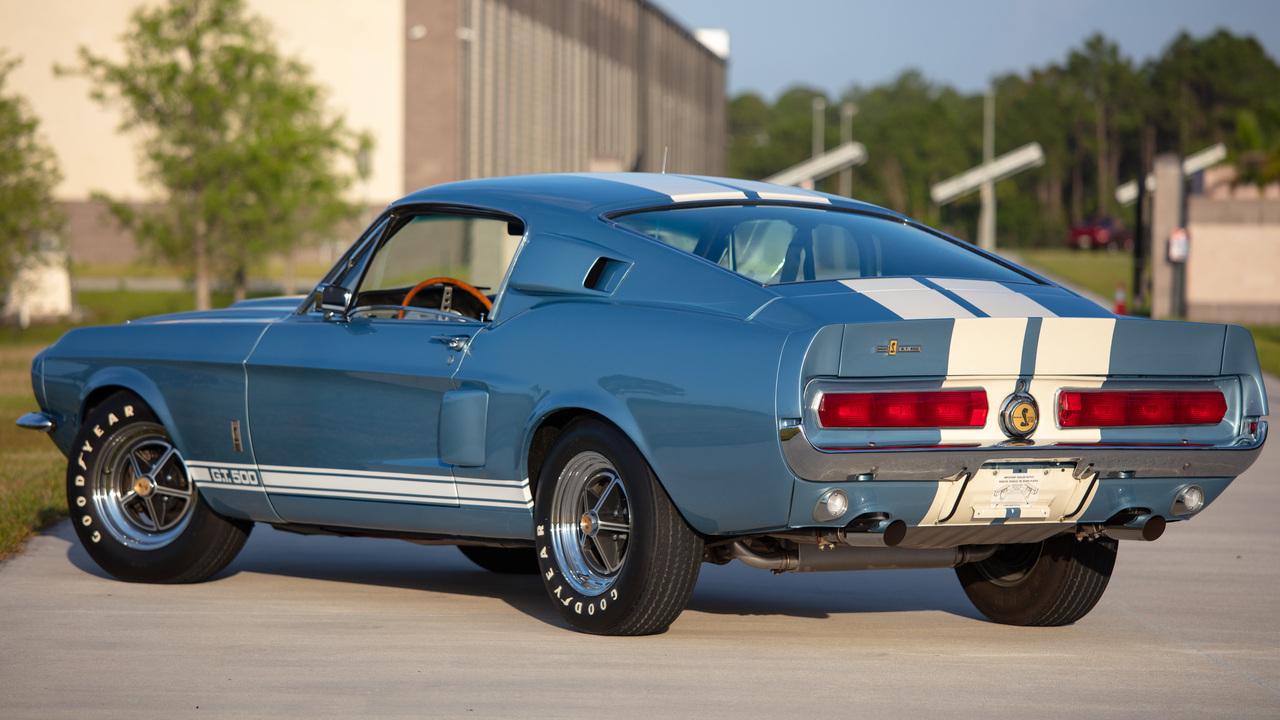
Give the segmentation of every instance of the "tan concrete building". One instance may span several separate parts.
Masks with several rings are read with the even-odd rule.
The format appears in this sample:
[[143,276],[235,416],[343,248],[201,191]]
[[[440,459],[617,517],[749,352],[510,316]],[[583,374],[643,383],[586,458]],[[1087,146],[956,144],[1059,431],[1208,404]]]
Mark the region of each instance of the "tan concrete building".
[[1193,195],[1188,200],[1188,231],[1191,238],[1191,252],[1187,262],[1186,279],[1186,307],[1188,320],[1255,325],[1280,325],[1280,200],[1257,197],[1246,199],[1216,198],[1204,195]]
[[[645,0],[369,0],[247,0],[250,12],[267,19],[282,50],[313,67],[314,78],[329,89],[328,104],[355,129],[371,131],[376,141],[370,180],[354,196],[379,206],[411,191],[441,182],[506,174],[598,170],[661,170],[665,150],[668,172],[715,174],[724,172],[725,60]],[[65,175],[55,194],[68,210],[73,259],[80,262],[129,262],[138,256],[131,240],[114,229],[88,199],[95,190],[138,203],[157,197],[139,173],[136,137],[119,131],[120,111],[91,102],[85,79],[53,77],[53,65],[74,66],[79,45],[116,58],[123,56],[120,39],[139,0],[0,0],[0,48],[24,61],[10,78],[10,89],[27,96]]]
[[[1274,183],[1264,187],[1248,184],[1237,184],[1235,166],[1223,164],[1206,170],[1191,186],[1191,192],[1185,199],[1185,221],[1191,248],[1183,269],[1183,316],[1190,320],[1251,325],[1280,325],[1280,184]],[[1153,206],[1152,246],[1149,261],[1152,274],[1152,317],[1167,318],[1176,315],[1177,270],[1168,257],[1169,234],[1183,221],[1180,160],[1177,156],[1163,155],[1155,160],[1156,190]]]

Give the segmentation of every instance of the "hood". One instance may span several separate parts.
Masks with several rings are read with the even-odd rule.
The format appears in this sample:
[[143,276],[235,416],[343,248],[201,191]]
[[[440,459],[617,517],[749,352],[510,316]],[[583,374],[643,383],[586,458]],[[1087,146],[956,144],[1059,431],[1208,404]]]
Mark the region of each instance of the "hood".
[[139,319],[130,322],[147,324],[156,323],[221,322],[269,322],[295,312],[306,296],[283,296],[246,300],[235,304],[230,307],[205,311],[195,311],[166,314]]

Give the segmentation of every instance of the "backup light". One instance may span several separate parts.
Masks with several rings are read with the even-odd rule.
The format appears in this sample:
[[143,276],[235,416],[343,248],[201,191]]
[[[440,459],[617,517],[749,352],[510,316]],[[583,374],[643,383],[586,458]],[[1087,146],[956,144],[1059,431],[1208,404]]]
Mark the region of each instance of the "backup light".
[[1171,508],[1171,514],[1178,516],[1189,515],[1198,511],[1203,507],[1205,499],[1203,489],[1196,485],[1190,485],[1183,489],[1176,498]]
[[945,390],[933,391],[830,393],[823,396],[818,409],[819,422],[825,428],[925,428],[980,427],[985,426],[988,409],[986,393],[982,390]]
[[1215,425],[1221,422],[1228,409],[1221,391],[1065,391],[1060,393],[1058,401],[1058,423],[1060,427],[1099,427],[1189,425]]
[[819,522],[827,522],[837,519],[846,513],[849,507],[849,497],[842,489],[833,489],[823,494],[815,507],[813,515],[814,519]]

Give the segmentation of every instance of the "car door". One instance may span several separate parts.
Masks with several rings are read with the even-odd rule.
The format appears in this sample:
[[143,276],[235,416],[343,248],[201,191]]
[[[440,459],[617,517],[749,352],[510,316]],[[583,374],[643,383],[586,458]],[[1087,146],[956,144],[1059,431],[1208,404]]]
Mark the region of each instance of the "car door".
[[321,310],[318,291],[314,306],[270,326],[247,361],[249,421],[263,483],[278,514],[288,522],[426,532],[432,515],[423,508],[458,505],[451,468],[440,458],[438,427],[442,397],[455,387],[452,378],[469,337],[485,325],[488,298],[467,283],[469,243],[497,222],[505,233],[507,221],[453,214],[424,212],[389,216],[364,244],[327,277],[347,300],[338,312]]

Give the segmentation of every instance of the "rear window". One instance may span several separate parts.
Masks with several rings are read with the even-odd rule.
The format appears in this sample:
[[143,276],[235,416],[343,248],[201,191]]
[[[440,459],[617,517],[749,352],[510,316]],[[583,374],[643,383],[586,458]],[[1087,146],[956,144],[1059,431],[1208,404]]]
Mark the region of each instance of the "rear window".
[[747,205],[665,209],[614,216],[614,222],[706,259],[763,284],[878,277],[925,276],[1020,282],[1035,282],[1030,278],[956,243],[898,221],[868,215],[825,209],[787,206]]

